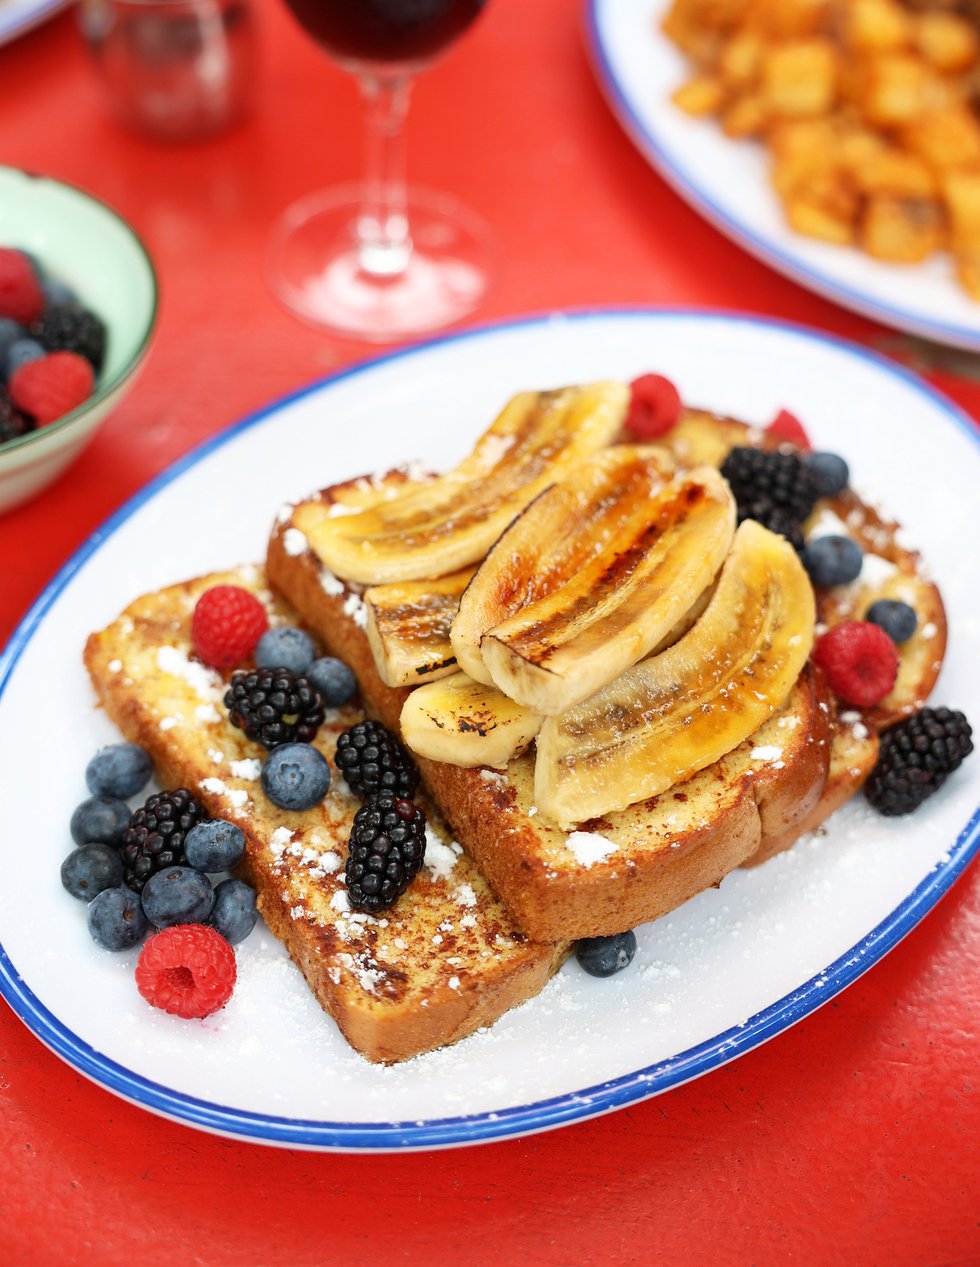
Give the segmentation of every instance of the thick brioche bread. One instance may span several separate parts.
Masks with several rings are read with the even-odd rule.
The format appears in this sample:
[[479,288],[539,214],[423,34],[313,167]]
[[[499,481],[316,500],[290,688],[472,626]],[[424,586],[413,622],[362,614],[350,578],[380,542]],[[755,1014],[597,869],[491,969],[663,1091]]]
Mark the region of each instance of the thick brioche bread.
[[[564,959],[565,946],[531,943],[496,899],[465,851],[433,834],[422,872],[394,908],[378,919],[350,911],[342,876],[351,821],[360,803],[337,776],[323,803],[302,813],[278,810],[262,793],[257,770],[265,751],[228,722],[221,700],[224,682],[192,657],[188,625],[196,599],[210,585],[229,583],[252,589],[266,604],[274,624],[296,619],[267,589],[260,570],[252,568],[193,580],[136,600],[111,626],[89,638],[84,659],[101,702],[125,736],[148,750],[164,787],[190,787],[209,813],[238,823],[248,842],[240,874],[257,889],[259,907],[272,932],[283,942],[324,1009],[335,1019],[349,1043],[370,1060],[390,1064],[465,1037],[536,993]],[[339,732],[362,715],[352,707],[330,711],[315,744],[332,760]]]
[[[774,839],[789,845],[799,832],[798,823],[818,813],[830,762],[832,711],[821,681],[807,673],[782,711],[735,751],[678,788],[567,834],[545,818],[532,803],[532,760],[521,757],[502,772],[418,761],[428,790],[516,921],[532,937],[545,940],[611,934],[667,913],[761,851],[771,855]],[[356,504],[362,492],[356,482],[329,489],[281,515],[269,544],[267,575],[335,654],[351,665],[358,677],[367,710],[395,730],[408,688],[390,688],[380,679],[364,629],[366,613],[360,597],[325,569],[308,545],[307,532],[339,505]]]

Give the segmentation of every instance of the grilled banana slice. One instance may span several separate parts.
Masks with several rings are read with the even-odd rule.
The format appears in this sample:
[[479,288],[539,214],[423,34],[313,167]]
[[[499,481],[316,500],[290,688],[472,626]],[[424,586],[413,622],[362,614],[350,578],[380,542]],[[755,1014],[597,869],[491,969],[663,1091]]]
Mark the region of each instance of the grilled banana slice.
[[450,625],[457,611],[461,594],[473,575],[473,569],[466,569],[436,580],[419,580],[372,587],[362,595],[367,611],[366,632],[379,674],[386,684],[393,687],[420,684],[442,678],[459,671],[450,641]]
[[451,641],[460,667],[476,680],[492,685],[493,680],[482,656],[481,639],[496,625],[525,608],[548,597],[574,577],[593,555],[606,549],[620,532],[620,520],[628,503],[636,506],[655,494],[673,473],[673,463],[666,450],[653,446],[614,446],[583,461],[577,470],[540,494],[494,544],[465,592],[451,630]]
[[400,722],[404,742],[417,754],[437,761],[465,767],[488,766],[502,768],[526,749],[539,730],[542,719],[508,698],[494,687],[476,682],[460,671],[448,678],[420,687],[409,695],[403,706]]
[[[606,479],[593,481],[594,499],[569,527],[557,560],[545,554],[535,565],[561,582],[550,594],[509,604],[511,613],[483,634],[479,649],[491,679],[507,695],[535,711],[553,716],[586,699],[652,651],[682,620],[712,582],[729,551],[735,530],[736,506],[726,481],[712,468],[703,468],[658,489],[653,470],[641,459],[607,465]],[[535,553],[534,542],[555,540],[567,515],[556,488],[545,493],[507,532],[473,580],[466,596],[481,589],[484,572],[500,557],[504,580],[488,586],[498,594],[507,588],[513,561]],[[603,531],[592,531],[596,515],[603,521]]]
[[509,522],[543,489],[610,442],[622,423],[629,400],[629,388],[623,383],[609,381],[543,392],[527,392],[514,396],[462,464],[439,478],[354,514],[325,520],[316,526],[309,539],[312,546],[325,565],[343,579],[369,585],[448,575],[481,559]]
[[633,667],[595,695],[560,716],[547,719],[538,735],[534,795],[539,809],[563,825],[581,822],[654,796],[713,763],[758,729],[788,696],[807,659],[813,640],[815,607],[812,587],[796,553],[787,541],[750,520],[738,527],[731,552],[706,610],[691,630],[665,651]]

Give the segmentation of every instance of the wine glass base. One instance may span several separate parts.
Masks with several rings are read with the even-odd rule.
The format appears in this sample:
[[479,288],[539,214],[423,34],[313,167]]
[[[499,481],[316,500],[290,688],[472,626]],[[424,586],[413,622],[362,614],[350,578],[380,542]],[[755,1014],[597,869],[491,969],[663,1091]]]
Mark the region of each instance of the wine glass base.
[[310,195],[288,208],[274,228],[269,261],[269,276],[273,291],[284,304],[305,321],[344,336],[372,342],[388,342],[445,328],[461,320],[478,306],[487,292],[492,266],[491,236],[484,223],[449,197],[410,188],[406,211],[413,245],[405,267],[389,276],[365,269],[354,231],[362,208],[359,187],[351,185]]

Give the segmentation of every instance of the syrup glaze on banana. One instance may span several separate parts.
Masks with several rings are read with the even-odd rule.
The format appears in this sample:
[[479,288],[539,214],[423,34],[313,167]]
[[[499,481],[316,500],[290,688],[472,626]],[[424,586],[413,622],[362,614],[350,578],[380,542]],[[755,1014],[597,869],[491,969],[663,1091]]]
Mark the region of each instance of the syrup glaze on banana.
[[633,667],[578,706],[545,721],[537,738],[535,798],[540,809],[562,825],[578,823],[654,796],[713,763],[753,733],[786,700],[809,655],[814,635],[815,607],[812,586],[795,551],[785,540],[750,520],[740,525],[716,588],[704,612],[691,630],[665,651]]

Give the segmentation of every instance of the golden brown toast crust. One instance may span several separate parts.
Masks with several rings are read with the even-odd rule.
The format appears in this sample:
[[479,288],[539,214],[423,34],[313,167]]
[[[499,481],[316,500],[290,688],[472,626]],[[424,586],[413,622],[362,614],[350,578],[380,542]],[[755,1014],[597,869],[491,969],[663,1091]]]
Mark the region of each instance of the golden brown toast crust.
[[[512,763],[505,774],[418,760],[426,787],[518,924],[533,938],[548,940],[611,934],[667,913],[767,846],[769,836],[815,811],[826,781],[830,750],[829,722],[816,681],[807,674],[791,700],[796,724],[778,745],[756,737],[678,789],[582,828],[585,837],[568,846],[568,836],[533,807],[531,761],[526,757]],[[396,731],[407,688],[391,688],[381,681],[366,637],[357,619],[357,598],[322,566],[311,550],[302,548],[302,530],[346,495],[347,486],[339,486],[298,507],[273,532],[266,561],[269,578],[338,657],[346,661],[357,675],[367,710]],[[594,858],[597,834],[616,847],[604,857]],[[766,724],[775,736],[779,717]]]
[[[209,813],[238,823],[247,838],[246,854],[239,873],[257,889],[259,907],[272,932],[283,942],[324,1009],[335,1019],[348,1041],[372,1062],[397,1062],[466,1036],[535,994],[563,960],[566,947],[531,943],[495,899],[469,857],[437,842],[427,847],[428,864],[395,907],[378,920],[350,912],[342,879],[351,818],[360,804],[337,776],[323,804],[301,814],[279,810],[267,800],[254,774],[265,751],[228,722],[221,700],[222,680],[190,657],[189,621],[197,596],[212,584],[243,584],[264,599],[274,624],[295,619],[265,588],[263,575],[255,568],[197,579],[138,599],[108,628],[89,637],[84,659],[101,702],[125,736],[148,750],[163,786],[191,788]],[[363,715],[350,707],[331,711],[315,743],[332,760],[339,731]]]

